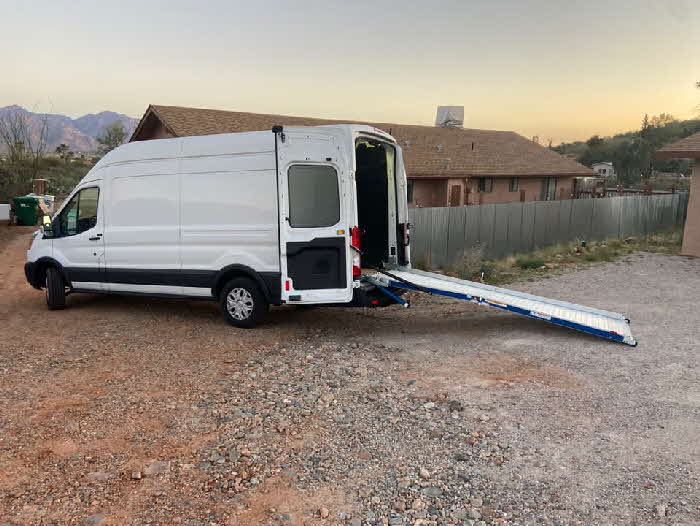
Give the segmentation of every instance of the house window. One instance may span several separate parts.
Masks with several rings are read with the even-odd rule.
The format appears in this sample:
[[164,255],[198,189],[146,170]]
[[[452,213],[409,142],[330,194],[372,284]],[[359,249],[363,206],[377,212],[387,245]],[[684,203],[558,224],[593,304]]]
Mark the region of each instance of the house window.
[[479,192],[485,193],[489,193],[493,191],[493,178],[487,177],[482,177],[478,179],[478,188]]
[[413,203],[413,200],[414,182],[410,180],[407,183],[407,202],[409,203]]
[[509,192],[517,192],[519,189],[519,178],[517,177],[513,177],[510,179],[509,186]]
[[545,177],[542,183],[541,200],[546,201],[556,200],[556,190],[557,182],[556,178],[552,177]]

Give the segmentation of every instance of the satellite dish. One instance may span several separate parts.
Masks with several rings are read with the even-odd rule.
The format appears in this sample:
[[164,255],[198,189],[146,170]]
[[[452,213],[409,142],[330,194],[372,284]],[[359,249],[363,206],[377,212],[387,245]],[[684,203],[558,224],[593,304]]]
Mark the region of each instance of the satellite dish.
[[464,119],[464,106],[438,106],[435,125],[442,127],[463,127]]

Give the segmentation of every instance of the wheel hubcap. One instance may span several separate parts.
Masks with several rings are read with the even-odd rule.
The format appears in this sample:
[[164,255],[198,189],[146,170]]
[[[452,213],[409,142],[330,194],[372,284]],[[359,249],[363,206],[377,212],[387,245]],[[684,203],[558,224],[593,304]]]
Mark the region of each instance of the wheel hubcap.
[[254,305],[253,299],[249,291],[243,288],[234,288],[228,293],[226,301],[228,313],[234,318],[238,320],[244,320],[250,317],[253,311]]

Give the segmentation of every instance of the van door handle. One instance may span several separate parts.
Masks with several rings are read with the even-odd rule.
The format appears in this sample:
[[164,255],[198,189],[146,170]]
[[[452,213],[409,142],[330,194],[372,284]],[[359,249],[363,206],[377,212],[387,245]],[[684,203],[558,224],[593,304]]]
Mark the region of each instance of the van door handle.
[[94,237],[90,237],[89,240],[93,241],[100,240],[102,235],[103,234],[98,234]]

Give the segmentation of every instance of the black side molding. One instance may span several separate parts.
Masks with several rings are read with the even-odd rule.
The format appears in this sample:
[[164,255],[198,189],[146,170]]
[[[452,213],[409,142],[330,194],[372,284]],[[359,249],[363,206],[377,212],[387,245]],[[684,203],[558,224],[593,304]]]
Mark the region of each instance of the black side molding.
[[[230,265],[218,271],[212,270],[182,269],[134,269],[110,268],[105,270],[95,267],[70,267],[64,268],[52,260],[49,264],[59,268],[67,282],[95,282],[136,285],[148,285],[177,286],[210,289],[214,298],[219,290],[232,275],[244,275],[251,278],[258,284],[266,298],[271,303],[277,305],[281,303],[281,273],[277,271],[265,272],[258,272],[248,266],[237,264]],[[30,284],[38,288],[42,285],[38,277],[38,262],[25,265],[25,273]]]

